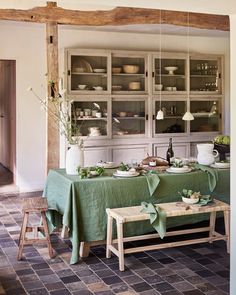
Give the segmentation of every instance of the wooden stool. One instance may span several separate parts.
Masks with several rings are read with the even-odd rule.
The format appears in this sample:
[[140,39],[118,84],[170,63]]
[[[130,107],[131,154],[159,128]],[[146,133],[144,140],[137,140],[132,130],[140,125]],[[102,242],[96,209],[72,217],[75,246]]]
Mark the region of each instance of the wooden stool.
[[[47,199],[42,197],[36,197],[34,198],[25,198],[23,201],[22,210],[24,214],[23,216],[23,220],[20,234],[19,243],[19,247],[17,259],[21,261],[22,255],[22,253],[24,245],[26,245],[36,243],[47,243],[50,258],[54,257],[53,256],[53,252],[50,240],[50,237],[47,223],[46,218],[46,212],[48,208],[48,206]],[[27,226],[29,217],[29,213],[40,213],[42,218],[42,226],[37,225],[35,226]],[[26,232],[33,232],[34,234],[34,238],[27,238],[26,236]],[[38,232],[44,232],[45,238],[39,238],[38,236]]]

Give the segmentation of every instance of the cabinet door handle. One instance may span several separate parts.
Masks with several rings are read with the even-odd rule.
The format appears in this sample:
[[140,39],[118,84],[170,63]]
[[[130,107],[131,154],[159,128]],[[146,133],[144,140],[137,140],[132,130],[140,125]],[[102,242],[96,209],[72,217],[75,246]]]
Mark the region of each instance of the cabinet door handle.
[[219,73],[218,76],[219,79],[221,79],[221,73]]
[[70,70],[68,70],[68,76],[70,76]]
[[154,78],[155,77],[155,73],[153,71],[152,73],[152,77]]
[[145,74],[146,77],[148,77],[148,71],[146,71]]
[[153,120],[155,120],[155,115],[153,115]]
[[146,114],[145,118],[146,116],[146,120],[148,120],[148,114]]

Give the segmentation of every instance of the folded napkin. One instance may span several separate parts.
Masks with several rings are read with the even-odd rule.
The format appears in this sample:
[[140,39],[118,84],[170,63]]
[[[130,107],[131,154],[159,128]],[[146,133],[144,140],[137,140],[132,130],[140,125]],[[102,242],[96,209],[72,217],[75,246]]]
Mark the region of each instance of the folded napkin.
[[165,211],[161,210],[159,206],[157,205],[151,204],[153,203],[142,202],[141,205],[142,207],[141,212],[145,213],[150,214],[150,223],[155,229],[158,233],[161,239],[163,239],[165,235],[166,231],[166,215]]
[[213,201],[213,197],[209,195],[204,195],[206,196],[201,196],[199,202],[198,201],[197,205],[202,206],[204,206]]
[[213,192],[216,186],[218,179],[218,174],[217,170],[214,169],[210,167],[203,165],[199,164],[196,164],[193,166],[197,169],[199,169],[207,173],[208,177],[208,182],[210,191]]
[[147,182],[150,195],[151,196],[153,195],[155,191],[159,184],[160,180],[159,176],[157,174],[148,172],[148,173],[145,174],[145,175]]

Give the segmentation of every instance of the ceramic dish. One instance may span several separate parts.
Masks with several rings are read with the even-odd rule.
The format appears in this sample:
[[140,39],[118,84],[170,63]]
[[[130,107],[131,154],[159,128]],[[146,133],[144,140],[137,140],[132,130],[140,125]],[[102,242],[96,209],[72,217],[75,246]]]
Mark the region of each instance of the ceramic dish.
[[93,72],[96,73],[105,73],[106,71],[106,69],[100,68],[96,69],[93,69]]
[[195,204],[199,202],[199,198],[191,198],[193,199],[190,198],[182,197],[182,201],[187,204]]
[[122,85],[112,85],[112,90],[115,91],[120,91],[122,89]]
[[215,162],[214,164],[210,165],[210,166],[214,168],[223,169],[230,168],[230,163],[226,162]]
[[123,69],[124,73],[133,74],[135,74],[139,72],[139,66],[137,65],[123,65]]
[[175,66],[168,66],[163,68],[170,73],[167,74],[172,75],[174,74],[174,70],[175,71],[179,68]]
[[131,174],[131,176],[136,174],[137,172],[134,168],[133,170],[135,171],[130,170],[132,171],[128,170],[130,171],[126,171],[120,170],[118,169],[115,173],[120,175],[123,176],[130,176]]
[[139,176],[139,172],[134,173],[136,174],[122,175],[116,172],[112,174],[114,175],[113,176],[117,177],[121,177],[126,178],[135,177]]
[[179,170],[175,171],[177,170],[171,168],[167,168],[166,171],[170,173],[178,173],[176,174],[181,173],[187,173],[191,172],[191,168],[189,168],[186,170]]
[[187,171],[188,173],[189,167],[188,166],[178,167],[174,167],[172,166],[168,169],[170,169],[174,172],[183,172]]

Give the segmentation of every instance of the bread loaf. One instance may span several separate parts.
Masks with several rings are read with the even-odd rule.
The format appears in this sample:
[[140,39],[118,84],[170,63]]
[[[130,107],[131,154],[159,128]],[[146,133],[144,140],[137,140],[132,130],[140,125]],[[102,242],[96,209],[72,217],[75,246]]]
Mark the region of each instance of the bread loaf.
[[149,162],[151,162],[155,161],[157,166],[168,166],[168,160],[167,162],[164,158],[155,156],[149,156],[149,154],[147,158],[146,156],[146,158],[142,160],[141,164],[144,165],[149,165]]

